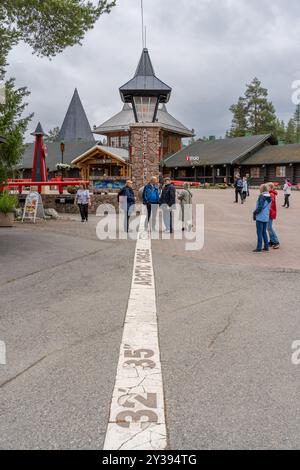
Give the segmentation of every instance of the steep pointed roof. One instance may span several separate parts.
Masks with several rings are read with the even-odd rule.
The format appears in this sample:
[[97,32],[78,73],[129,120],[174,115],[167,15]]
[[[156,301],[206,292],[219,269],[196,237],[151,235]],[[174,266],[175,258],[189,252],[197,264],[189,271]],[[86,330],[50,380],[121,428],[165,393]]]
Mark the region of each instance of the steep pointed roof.
[[43,130],[41,123],[39,122],[36,128],[35,132],[34,132],[30,134],[34,136],[39,135],[44,136],[46,135]]
[[84,109],[78,93],[77,88],[75,90],[68,109],[61,128],[57,139],[63,141],[67,142],[75,141],[96,142],[93,135]]
[[134,77],[119,89],[123,102],[130,102],[133,95],[139,95],[160,96],[160,102],[168,102],[169,100],[172,89],[166,84],[156,77],[149,54],[148,49],[144,48],[138,65]]

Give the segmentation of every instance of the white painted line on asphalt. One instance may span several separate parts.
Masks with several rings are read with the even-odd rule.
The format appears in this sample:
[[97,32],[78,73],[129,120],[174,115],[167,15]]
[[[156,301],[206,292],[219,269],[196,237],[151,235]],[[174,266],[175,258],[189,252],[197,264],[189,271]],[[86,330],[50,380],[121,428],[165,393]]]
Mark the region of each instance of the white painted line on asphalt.
[[109,421],[103,450],[162,450],[166,448],[167,442],[162,374],[160,359],[156,305],[155,286],[151,247],[151,241],[147,233],[143,230],[144,224],[144,219],[142,216],[136,248],[131,289],[125,321],[115,385],[112,400]]

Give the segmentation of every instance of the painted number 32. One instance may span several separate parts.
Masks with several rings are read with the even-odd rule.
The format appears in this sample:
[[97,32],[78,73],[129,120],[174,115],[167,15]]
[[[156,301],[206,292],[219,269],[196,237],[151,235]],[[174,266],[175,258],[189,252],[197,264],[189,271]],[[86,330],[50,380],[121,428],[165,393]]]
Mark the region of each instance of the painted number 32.
[[[146,393],[147,397],[137,394],[133,394],[125,395],[119,398],[119,404],[125,408],[130,408],[119,413],[116,418],[117,425],[124,428],[129,428],[131,423],[140,423],[145,422],[158,423],[158,417],[156,413],[150,409],[157,409],[157,395],[154,393]],[[125,359],[124,366],[132,366],[153,369],[157,365],[152,359],[154,355],[154,351],[146,349],[133,350],[125,350],[124,355]],[[132,410],[138,403],[149,409],[138,411],[134,411]]]

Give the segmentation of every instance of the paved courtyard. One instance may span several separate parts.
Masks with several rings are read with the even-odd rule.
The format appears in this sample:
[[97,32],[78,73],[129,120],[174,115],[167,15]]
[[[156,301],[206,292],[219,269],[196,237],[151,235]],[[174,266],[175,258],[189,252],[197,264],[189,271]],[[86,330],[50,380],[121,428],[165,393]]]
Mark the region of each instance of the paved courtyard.
[[[152,241],[152,250],[160,352],[168,449],[215,449],[224,448],[247,449],[300,448],[299,367],[292,364],[292,343],[300,338],[299,306],[300,302],[300,193],[293,193],[290,211],[279,207],[279,217],[276,226],[282,245],[279,251],[258,255],[252,253],[255,243],[255,225],[251,218],[257,192],[253,191],[245,206],[233,204],[233,191],[194,191],[194,201],[205,204],[205,247],[199,252],[185,252],[183,240]],[[87,225],[74,218],[39,223],[35,226],[16,224],[14,229],[0,229],[0,340],[5,341],[7,349],[7,365],[0,365],[0,447],[8,449],[78,449],[103,448],[106,436],[128,301],[130,296],[135,246],[135,241],[98,241],[95,232],[97,220],[94,216]]]

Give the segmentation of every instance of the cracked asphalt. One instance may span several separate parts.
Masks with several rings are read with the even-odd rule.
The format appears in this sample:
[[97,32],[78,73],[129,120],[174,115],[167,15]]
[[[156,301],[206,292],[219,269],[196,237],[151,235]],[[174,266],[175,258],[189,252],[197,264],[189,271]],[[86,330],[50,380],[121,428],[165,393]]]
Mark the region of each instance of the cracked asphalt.
[[[153,241],[152,248],[156,286],[159,335],[165,398],[169,448],[181,450],[198,449],[300,449],[300,407],[299,403],[300,367],[291,364],[292,343],[300,338],[300,276],[299,239],[294,230],[289,234],[282,224],[299,223],[296,212],[283,213],[280,227],[285,245],[280,253],[257,261],[247,252],[245,257],[241,257],[242,250],[252,250],[253,232],[249,233],[248,208],[236,207],[236,213],[231,214],[231,197],[222,207],[220,231],[215,230],[220,193],[213,197],[207,192],[200,197],[208,197],[206,212],[212,215],[207,221],[208,242],[203,252],[187,255],[180,241]],[[131,281],[135,242],[99,242],[95,235],[95,218],[88,225],[71,220],[27,225],[0,230],[0,340],[5,341],[7,349],[7,366],[0,366],[0,449],[102,449],[108,420]],[[214,233],[218,249],[213,253]],[[289,240],[292,246],[292,254],[287,251]],[[300,198],[293,200],[300,207]],[[225,223],[231,217],[231,226]],[[229,257],[228,248],[234,251]],[[236,214],[243,218],[241,224]]]

